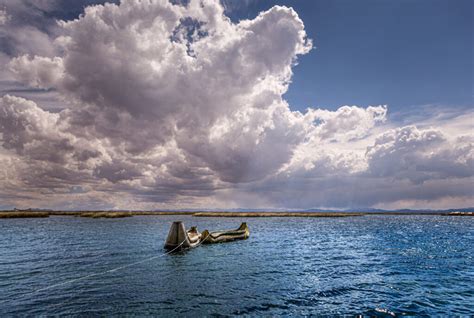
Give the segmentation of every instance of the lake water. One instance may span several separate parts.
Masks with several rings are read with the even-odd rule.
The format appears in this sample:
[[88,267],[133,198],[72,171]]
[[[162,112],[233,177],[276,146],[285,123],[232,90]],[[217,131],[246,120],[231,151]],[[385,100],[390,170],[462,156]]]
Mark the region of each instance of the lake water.
[[[139,216],[121,219],[93,219],[56,216],[44,219],[0,219],[0,316],[23,315],[68,315],[103,316],[124,314],[175,316],[212,315],[285,316],[355,314],[384,316],[403,315],[474,315],[474,218],[437,216],[373,216],[342,218],[195,218],[188,216]],[[163,244],[171,222],[179,218],[186,226],[197,225],[200,230],[237,228],[241,221],[247,221],[251,232],[249,240],[200,247],[175,255],[163,255]]]

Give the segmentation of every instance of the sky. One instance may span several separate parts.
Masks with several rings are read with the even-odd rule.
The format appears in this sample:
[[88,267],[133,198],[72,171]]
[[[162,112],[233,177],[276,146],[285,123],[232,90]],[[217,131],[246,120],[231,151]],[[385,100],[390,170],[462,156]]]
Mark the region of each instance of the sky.
[[440,209],[474,207],[474,146],[472,1],[348,0],[303,1],[231,0],[151,1],[125,0],[108,3],[104,1],[0,0],[0,208],[31,207],[62,209],[227,209],[239,208],[294,209],[326,208]]
[[349,0],[294,1],[254,1],[230,14],[235,19],[250,18],[276,4],[293,7],[304,22],[307,35],[315,41],[313,51],[299,59],[299,66],[294,68],[293,83],[285,97],[293,109],[303,110],[309,107],[322,107],[333,110],[343,105],[368,105],[389,104],[392,112],[399,112],[422,105],[435,105],[465,108],[472,106],[472,70],[473,6],[472,1],[406,0],[391,1],[387,0],[353,1]]

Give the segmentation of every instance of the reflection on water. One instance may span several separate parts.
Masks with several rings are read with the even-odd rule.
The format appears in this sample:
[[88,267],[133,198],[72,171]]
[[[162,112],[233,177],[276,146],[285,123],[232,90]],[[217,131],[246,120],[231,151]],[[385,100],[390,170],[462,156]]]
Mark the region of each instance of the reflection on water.
[[185,315],[272,315],[359,314],[389,316],[404,314],[427,315],[474,315],[474,219],[466,217],[422,216],[373,216],[350,218],[257,218],[244,220],[239,218],[196,218],[180,216],[187,226],[196,225],[200,228],[221,229],[234,228],[244,221],[249,223],[251,235],[249,240],[201,247],[174,255],[167,255],[104,274],[38,291],[52,285],[134,263],[164,253],[162,246],[170,225],[177,217],[142,216],[123,219],[88,219],[57,216],[44,219],[7,219],[0,222],[0,315],[15,315],[64,314],[69,315],[108,315],[112,314]]

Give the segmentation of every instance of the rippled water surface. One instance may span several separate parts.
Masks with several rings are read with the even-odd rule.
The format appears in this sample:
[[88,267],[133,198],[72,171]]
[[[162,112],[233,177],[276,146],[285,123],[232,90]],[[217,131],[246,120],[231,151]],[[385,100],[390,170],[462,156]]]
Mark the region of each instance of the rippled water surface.
[[[130,314],[171,316],[212,315],[314,315],[357,314],[388,316],[407,314],[416,315],[474,315],[474,218],[435,216],[373,216],[346,218],[254,218],[245,220],[238,218],[205,218],[166,216],[139,216],[122,219],[91,219],[56,216],[44,219],[20,219],[0,220],[0,315],[97,315]],[[213,230],[238,227],[242,220],[248,222],[252,234],[248,240],[216,245],[203,246],[175,255],[166,255],[150,259],[163,253],[162,248],[170,223],[179,217],[187,226],[196,225],[202,230],[206,228]]]

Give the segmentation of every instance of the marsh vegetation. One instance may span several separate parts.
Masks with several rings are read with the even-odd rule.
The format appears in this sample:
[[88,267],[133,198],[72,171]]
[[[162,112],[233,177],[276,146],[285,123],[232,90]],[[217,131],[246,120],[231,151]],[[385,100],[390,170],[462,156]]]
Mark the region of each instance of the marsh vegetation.
[[457,216],[474,216],[474,212],[412,212],[408,213],[404,212],[325,212],[239,212],[214,211],[210,212],[182,211],[56,211],[14,210],[12,211],[0,211],[0,218],[43,218],[51,216],[69,216],[95,218],[122,218],[136,216],[154,216],[177,215],[187,215],[197,217],[238,217],[242,218],[263,217],[352,217],[370,215],[434,215]]
[[0,213],[0,218],[40,218],[49,217],[49,213],[47,212],[29,212],[9,211],[3,211],[1,212]]

